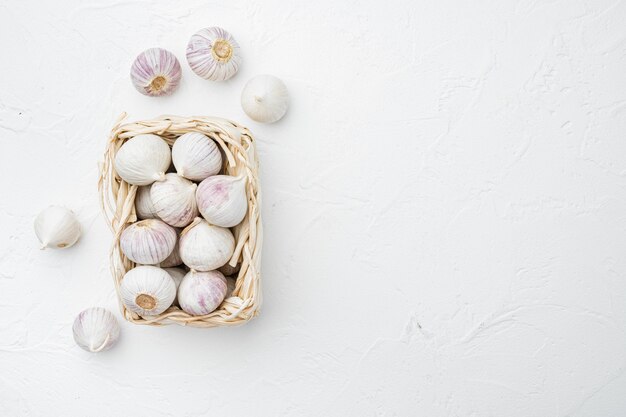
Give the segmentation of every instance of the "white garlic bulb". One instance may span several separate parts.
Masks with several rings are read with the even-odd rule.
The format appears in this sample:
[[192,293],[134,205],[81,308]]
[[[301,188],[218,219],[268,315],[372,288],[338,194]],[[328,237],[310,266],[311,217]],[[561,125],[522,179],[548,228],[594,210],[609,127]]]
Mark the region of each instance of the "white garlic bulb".
[[223,81],[232,77],[238,70],[241,62],[240,49],[239,45],[230,33],[219,27],[209,27],[199,31],[192,36],[187,46],[186,56],[191,69],[198,75],[203,78],[214,81]]
[[244,111],[252,120],[263,123],[273,123],[281,119],[287,111],[289,103],[289,98],[288,91],[284,83],[279,79],[270,75],[260,75],[251,79],[244,88],[241,95],[241,104]]
[[197,271],[210,271],[218,268],[227,263],[233,254],[235,246],[235,242],[233,234],[228,229],[210,224],[206,221],[198,218],[181,233],[179,247],[180,245],[180,254],[183,261],[188,267]]
[[154,316],[160,314],[171,306],[176,296],[176,287],[175,282],[168,271],[157,267],[141,265],[132,269],[125,274],[120,286],[120,292],[123,303],[130,310],[142,316]]
[[133,185],[147,185],[151,184],[155,181],[160,181],[164,180],[166,170],[168,169],[171,159],[171,154],[169,146],[163,139],[156,135],[152,134],[140,134],[126,141],[117,152],[114,163],[115,169],[118,175],[126,182]]
[[120,237],[120,250],[132,261],[139,264],[151,265],[158,264],[165,260],[171,253],[175,246],[177,238],[176,230],[162,221],[155,219],[146,219],[130,225],[122,233]]
[[141,220],[146,219],[158,219],[155,209],[150,196],[150,186],[142,186],[138,187],[135,199],[135,209],[137,218]]
[[107,350],[111,348],[117,343],[120,333],[120,327],[117,320],[112,313],[105,309],[100,307],[94,307],[85,310],[78,314],[73,324],[72,330],[75,342],[84,350],[94,353]]
[[175,267],[181,265],[183,262],[180,256],[179,244],[179,240],[177,239],[175,246],[170,255],[164,260],[159,264],[160,267],[165,268]]
[[81,233],[80,225],[73,212],[63,207],[57,206],[50,206],[39,213],[34,222],[34,229],[37,237],[41,244],[41,249],[51,248],[56,249],[60,249],[69,247],[75,244],[79,238]]
[[234,291],[236,287],[236,279],[232,277],[226,277],[227,288],[227,292],[226,293],[225,298],[228,298],[232,296]]
[[206,272],[190,271],[185,276],[179,287],[178,295],[178,299],[181,309],[189,314],[196,316],[208,314],[215,310],[221,303],[225,297],[227,289],[227,284],[223,275],[218,271],[210,271]]
[[248,204],[245,187],[246,183],[246,177],[242,175],[238,177],[223,175],[216,175],[207,178],[200,183],[196,193],[197,205],[200,212],[205,219],[211,224],[223,227],[234,227],[242,221],[248,210]]
[[172,52],[161,48],[150,48],[138,55],[132,65],[130,74],[133,85],[140,93],[150,96],[162,96],[171,94],[178,88],[182,74],[181,67],[178,60]]
[[[168,272],[174,281],[176,286],[177,291],[183,279],[186,274],[185,270],[181,268],[163,268],[164,270]],[[178,305],[178,297],[176,296],[173,303],[174,304]]]
[[151,199],[158,217],[169,225],[177,227],[183,227],[188,225],[198,214],[198,212],[195,195],[197,185],[189,180],[174,173],[167,173],[163,181],[154,183],[151,187],[150,193]]
[[220,150],[214,141],[202,133],[196,132],[190,132],[182,135],[175,141],[172,150],[172,160],[178,174],[188,179],[196,181],[201,181],[210,176],[220,172],[222,165],[222,156]]

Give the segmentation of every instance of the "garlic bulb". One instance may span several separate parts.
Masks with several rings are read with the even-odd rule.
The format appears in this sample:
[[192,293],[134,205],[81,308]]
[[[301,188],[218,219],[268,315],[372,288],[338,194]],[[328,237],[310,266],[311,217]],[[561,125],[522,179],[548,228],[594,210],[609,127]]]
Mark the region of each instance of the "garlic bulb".
[[170,255],[164,260],[159,264],[160,267],[165,268],[175,267],[181,265],[183,262],[180,256],[179,244],[179,240],[177,239],[175,246]]
[[263,123],[274,123],[283,117],[288,109],[289,101],[289,97],[287,89],[284,83],[279,79],[270,75],[260,75],[253,78],[247,83],[242,92],[241,99],[241,104],[244,111],[252,120]]
[[132,65],[130,74],[133,85],[140,93],[150,96],[162,96],[171,94],[177,89],[182,75],[181,68],[178,60],[173,53],[161,48],[150,48],[138,55]]
[[220,273],[221,272],[226,276],[230,276],[235,274],[239,272],[241,265],[239,262],[235,267],[233,267],[228,263],[219,268]]
[[225,298],[228,298],[232,296],[234,291],[236,287],[236,279],[232,277],[226,277],[227,289],[226,293]]
[[185,276],[179,287],[178,296],[178,300],[181,307],[187,313],[195,316],[209,314],[217,308],[225,298],[227,287],[226,281],[223,275],[218,271],[199,272],[195,271],[189,271]]
[[150,194],[157,216],[169,225],[177,227],[183,227],[188,225],[198,214],[195,196],[197,185],[175,173],[167,173],[164,181],[154,183],[151,187]]
[[120,249],[130,260],[136,263],[149,265],[158,264],[166,259],[171,253],[175,247],[177,236],[175,229],[160,220],[154,219],[146,219],[130,225],[122,233],[120,237]]
[[226,175],[216,175],[207,178],[201,182],[197,189],[196,196],[198,209],[204,218],[211,224],[223,227],[233,227],[240,223],[246,215],[248,208],[248,204],[245,187],[246,183],[246,176],[235,177]]
[[140,134],[130,139],[124,143],[118,151],[114,163],[115,169],[120,177],[129,184],[136,185],[148,185],[156,181],[160,181],[164,180],[165,172],[169,167],[171,159],[171,155],[169,146],[163,139],[156,135],[152,134]]
[[[163,268],[164,270],[168,272],[174,281],[176,286],[177,291],[183,279],[186,274],[185,270],[181,268]],[[176,296],[173,303],[174,304],[178,305],[178,297]]]
[[206,221],[198,218],[180,234],[180,254],[183,261],[188,267],[197,271],[210,271],[218,268],[227,263],[233,254],[235,246],[235,242],[233,234],[228,229],[213,225],[211,225]]
[[100,307],[94,307],[82,311],[75,319],[72,329],[75,342],[84,350],[94,353],[107,350],[111,348],[117,343],[120,333],[120,327],[116,319],[112,313],[105,309]]
[[56,249],[69,247],[75,244],[81,235],[80,225],[72,211],[60,206],[50,206],[39,213],[34,222],[34,229],[37,237],[41,244],[41,249],[50,248]]
[[120,292],[123,303],[130,310],[142,316],[154,316],[160,314],[171,306],[176,296],[176,287],[175,282],[168,271],[154,266],[146,266],[142,265],[132,269],[125,274],[120,286]]
[[232,77],[238,70],[241,62],[240,51],[240,47],[231,34],[219,27],[209,27],[199,31],[192,36],[187,46],[186,56],[191,69],[198,75],[203,78],[214,81],[223,81]]
[[136,214],[138,219],[158,219],[155,209],[150,196],[150,186],[142,186],[138,187],[135,199],[135,208]]
[[222,156],[218,147],[215,142],[203,134],[198,132],[189,132],[179,137],[174,143],[172,150],[172,160],[178,174],[191,180],[197,181],[201,181],[210,176],[220,172],[222,165]]

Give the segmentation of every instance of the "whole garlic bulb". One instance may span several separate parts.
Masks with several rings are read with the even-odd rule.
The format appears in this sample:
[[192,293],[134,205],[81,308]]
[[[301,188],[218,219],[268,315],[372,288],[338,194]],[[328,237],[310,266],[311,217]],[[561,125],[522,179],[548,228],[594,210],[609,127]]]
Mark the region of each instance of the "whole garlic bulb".
[[138,187],[135,199],[135,209],[138,219],[158,219],[155,209],[150,196],[150,186],[142,186]]
[[182,74],[181,67],[178,60],[172,52],[161,48],[150,48],[138,55],[132,65],[130,74],[133,85],[140,93],[150,96],[162,96],[171,94],[178,88]]
[[181,309],[189,314],[196,316],[209,314],[217,308],[225,298],[227,288],[227,284],[223,275],[218,271],[199,272],[195,271],[189,271],[185,276],[179,287],[178,295],[178,299]]
[[180,256],[179,244],[179,240],[177,239],[175,246],[170,255],[158,265],[163,268],[169,268],[178,266],[182,264],[183,262]]
[[213,225],[211,225],[206,221],[198,218],[180,234],[180,254],[183,261],[189,268],[198,271],[210,271],[218,268],[227,263],[233,254],[235,246],[235,240],[233,235],[228,229]]
[[41,249],[51,248],[56,249],[68,248],[76,243],[80,236],[81,232],[80,225],[73,212],[63,207],[57,206],[50,206],[39,213],[35,220],[34,225],[35,233],[41,244]]
[[117,343],[120,333],[120,327],[116,319],[112,313],[105,309],[100,307],[94,307],[85,310],[78,314],[74,321],[72,329],[75,342],[84,350],[94,353],[107,350],[111,348]]
[[[186,275],[186,271],[181,268],[163,268],[164,270],[168,272],[174,281],[176,286],[177,291],[185,275]],[[178,305],[178,296],[176,296],[173,303],[174,304]]]
[[216,175],[207,178],[200,183],[196,193],[197,205],[200,212],[205,219],[211,224],[223,227],[231,227],[235,226],[241,222],[245,216],[248,210],[248,204],[245,187],[246,183],[246,177],[242,175],[238,177],[223,175]]
[[219,27],[208,27],[199,31],[192,36],[187,46],[186,56],[191,69],[198,75],[203,78],[214,81],[223,81],[232,77],[238,70],[241,62],[240,49],[239,45],[230,33]]
[[146,266],[142,265],[129,270],[125,275],[120,286],[120,292],[123,303],[130,310],[142,316],[154,316],[160,314],[171,306],[176,296],[176,287],[175,282],[168,271],[154,266]]
[[175,246],[177,238],[176,230],[162,221],[155,219],[146,219],[130,225],[122,233],[120,237],[120,249],[129,259],[135,263],[149,265],[158,264],[165,260],[171,253]]
[[122,179],[128,183],[134,185],[149,185],[156,181],[160,181],[164,180],[166,171],[170,164],[171,158],[171,154],[169,146],[163,139],[156,135],[152,134],[140,134],[126,141],[117,152],[114,163],[115,170]]
[[201,181],[210,176],[220,172],[222,165],[222,155],[216,143],[204,134],[197,132],[190,132],[182,135],[175,141],[172,150],[172,160],[178,174],[191,180],[197,181]]
[[270,75],[260,75],[251,79],[244,88],[241,95],[241,104],[244,111],[252,120],[263,123],[273,123],[281,119],[287,111],[289,103],[289,96],[288,91],[284,83],[279,79]]
[[177,227],[183,227],[189,225],[198,214],[198,210],[195,197],[197,185],[175,173],[167,173],[163,182],[156,182],[151,186],[150,197],[158,217],[169,225]]

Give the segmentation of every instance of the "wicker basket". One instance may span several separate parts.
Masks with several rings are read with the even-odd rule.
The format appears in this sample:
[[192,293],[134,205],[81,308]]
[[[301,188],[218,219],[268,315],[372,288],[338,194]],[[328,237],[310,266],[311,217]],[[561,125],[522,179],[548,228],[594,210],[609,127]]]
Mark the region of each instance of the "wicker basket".
[[[113,128],[107,145],[98,185],[103,212],[110,224],[114,237],[110,258],[110,265],[122,314],[127,320],[137,324],[159,325],[172,323],[198,327],[230,326],[245,323],[257,315],[261,304],[260,273],[262,230],[260,211],[261,196],[258,177],[258,165],[254,140],[249,130],[225,119],[213,117],[189,117],[163,116],[150,120],[121,124],[127,115],[123,114]],[[179,136],[188,132],[200,132],[215,140],[225,154],[223,173],[236,176],[244,172],[248,178],[246,190],[249,202],[248,213],[241,224],[232,229],[236,242],[235,251],[229,265],[241,264],[233,294],[223,302],[217,310],[205,316],[191,316],[174,305],[157,317],[141,317],[125,308],[120,297],[120,283],[125,273],[136,265],[120,251],[119,241],[122,231],[129,225],[137,220],[134,203],[137,186],[126,183],[116,174],[113,163],[117,152],[125,140],[140,134],[152,133],[158,135],[172,145]]]

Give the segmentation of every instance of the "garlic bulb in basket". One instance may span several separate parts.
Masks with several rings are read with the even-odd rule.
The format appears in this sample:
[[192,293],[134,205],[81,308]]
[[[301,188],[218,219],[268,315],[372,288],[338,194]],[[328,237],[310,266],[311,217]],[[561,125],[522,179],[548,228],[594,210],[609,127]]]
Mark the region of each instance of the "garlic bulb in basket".
[[244,111],[252,120],[263,123],[273,123],[281,119],[285,114],[288,108],[289,102],[289,97],[287,89],[284,83],[279,79],[270,75],[260,75],[248,81],[242,92],[241,99],[241,104]]
[[166,259],[171,253],[175,246],[177,238],[176,230],[162,221],[155,219],[146,219],[130,225],[122,233],[120,237],[120,249],[130,260],[136,263],[149,265],[158,264]]
[[164,260],[159,264],[160,267],[165,268],[175,267],[181,265],[183,262],[180,256],[179,244],[179,240],[177,239],[175,246],[170,255]]
[[179,245],[181,258],[188,267],[197,271],[210,271],[218,268],[227,263],[233,254],[235,246],[235,242],[233,234],[228,229],[213,225],[211,225],[206,221],[198,218],[181,233]]
[[116,319],[112,313],[105,309],[100,307],[94,307],[85,310],[78,314],[74,321],[72,329],[75,342],[84,350],[94,353],[107,350],[114,346],[118,341],[120,333],[120,327]]
[[[174,281],[176,286],[177,291],[183,279],[186,274],[185,270],[181,268],[163,268],[164,270],[168,272]],[[174,304],[178,305],[178,297],[176,296],[173,303]]]
[[182,310],[194,316],[208,314],[215,310],[221,303],[225,297],[227,289],[227,284],[223,275],[218,271],[211,271],[205,272],[191,271],[185,275],[180,285],[178,293],[178,300]]
[[159,96],[168,95],[174,92],[178,87],[182,74],[179,62],[175,55],[169,51],[161,48],[150,48],[139,54],[133,63],[131,69],[131,79],[134,86],[140,93],[150,96]]
[[203,217],[211,224],[223,227],[233,227],[240,223],[246,215],[248,208],[248,204],[245,187],[246,183],[246,177],[242,175],[238,177],[223,175],[216,175],[207,178],[201,182],[197,189],[196,196],[198,208]]
[[117,152],[114,163],[115,170],[122,179],[128,183],[134,185],[147,185],[151,184],[155,181],[160,181],[164,180],[166,171],[170,164],[171,158],[171,154],[169,146],[163,139],[156,135],[152,134],[140,134],[126,141]]
[[202,133],[196,132],[190,132],[182,135],[175,141],[172,150],[172,160],[178,174],[191,180],[197,181],[201,181],[210,176],[220,172],[222,165],[222,156],[220,150],[214,141]]
[[186,56],[191,69],[198,75],[203,78],[214,81],[223,81],[229,79],[237,72],[241,62],[240,51],[240,47],[231,34],[219,27],[209,27],[199,31],[192,36],[187,46]]
[[195,196],[197,185],[175,173],[167,173],[165,177],[164,181],[154,183],[151,187],[150,193],[151,199],[158,217],[169,225],[177,227],[183,227],[188,225],[198,215],[198,211]]
[[155,209],[150,196],[150,186],[142,186],[138,187],[135,199],[135,209],[137,218],[141,220],[146,219],[158,219]]
[[34,222],[34,229],[37,237],[41,244],[41,249],[51,248],[56,249],[66,248],[74,245],[81,235],[80,225],[73,212],[63,207],[57,206],[50,206],[39,213]]
[[176,288],[175,281],[167,271],[158,267],[141,265],[129,270],[125,275],[120,286],[120,295],[125,306],[130,310],[142,316],[154,316],[161,313],[171,306],[176,296]]

